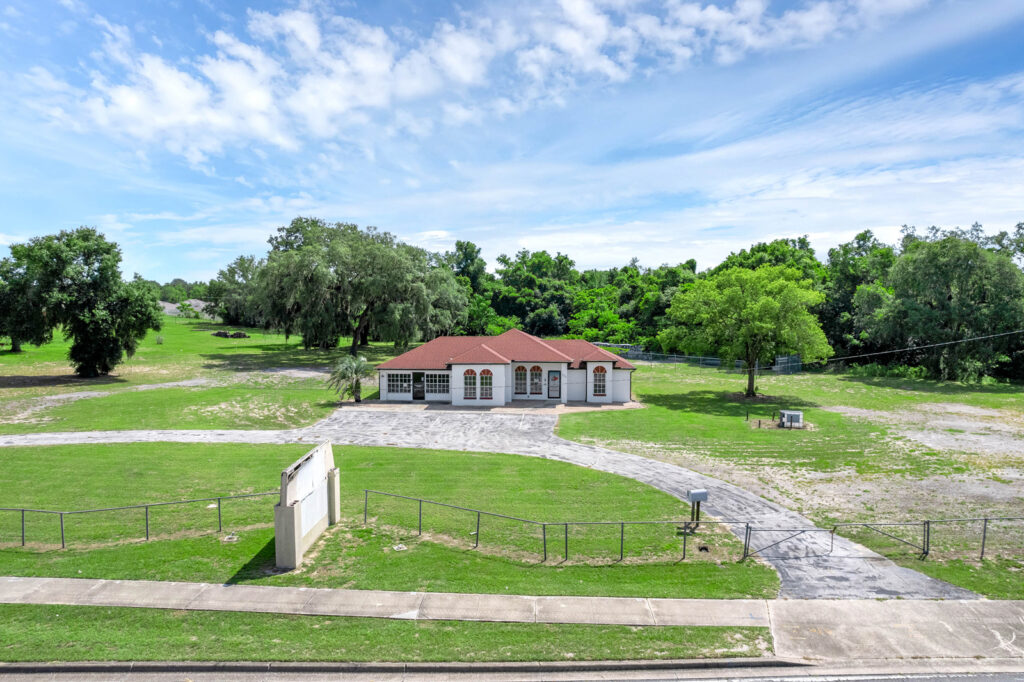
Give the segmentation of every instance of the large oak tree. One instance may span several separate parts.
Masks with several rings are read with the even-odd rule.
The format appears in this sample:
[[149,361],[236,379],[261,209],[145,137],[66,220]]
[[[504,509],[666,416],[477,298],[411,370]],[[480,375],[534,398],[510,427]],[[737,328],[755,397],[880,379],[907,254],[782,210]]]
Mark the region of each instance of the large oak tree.
[[762,362],[770,362],[778,354],[800,353],[805,362],[825,359],[833,353],[811,308],[819,304],[823,297],[797,269],[774,266],[763,266],[753,270],[742,267],[727,269],[683,287],[674,298],[668,314],[674,325],[661,333],[662,345],[695,353],[712,353],[727,361],[744,360],[748,375],[746,396],[756,396],[756,366]]

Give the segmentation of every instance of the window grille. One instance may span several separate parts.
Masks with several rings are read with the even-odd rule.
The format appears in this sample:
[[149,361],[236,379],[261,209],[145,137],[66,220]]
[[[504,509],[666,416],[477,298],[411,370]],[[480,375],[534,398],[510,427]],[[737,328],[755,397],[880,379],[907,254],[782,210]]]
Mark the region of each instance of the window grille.
[[476,374],[474,370],[469,369],[464,372],[464,399],[476,399]]
[[543,370],[538,366],[533,366],[530,371],[530,394],[543,394]]
[[514,386],[514,390],[515,394],[524,395],[527,393],[527,371],[524,366],[520,366],[515,369]]
[[492,399],[493,395],[493,378],[491,370],[483,369],[480,374],[480,399],[487,400]]
[[593,392],[594,396],[606,396],[606,369],[602,366],[596,366],[593,371]]
[[425,389],[427,394],[437,394],[446,395],[450,393],[450,376],[447,374],[426,374],[425,379]]
[[390,373],[387,377],[387,389],[389,394],[394,393],[411,393],[412,387],[412,375],[407,373]]

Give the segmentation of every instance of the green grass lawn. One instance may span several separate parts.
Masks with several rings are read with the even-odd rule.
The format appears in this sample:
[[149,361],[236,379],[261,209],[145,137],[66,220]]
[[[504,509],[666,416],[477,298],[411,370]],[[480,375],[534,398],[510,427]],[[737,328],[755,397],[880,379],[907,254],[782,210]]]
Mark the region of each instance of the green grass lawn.
[[[824,527],[840,521],[917,521],[965,515],[1022,515],[1024,496],[1007,488],[1023,467],[1019,455],[931,449],[900,434],[883,419],[936,403],[1003,411],[1011,422],[1024,420],[1024,389],[1017,384],[977,385],[896,378],[867,378],[841,373],[809,373],[758,378],[759,399],[743,398],[744,376],[685,365],[643,365],[634,373],[633,392],[645,409],[567,414],[560,418],[558,430],[562,437],[667,460],[729,478],[736,475],[761,482],[760,492],[802,512]],[[908,547],[848,527],[843,532],[901,563],[995,598],[1019,598],[1021,579],[1018,564],[1011,557],[1024,559],[1024,523],[990,528],[990,549],[998,560],[975,563],[981,528],[953,525],[933,526],[933,546],[943,550],[922,562],[907,553]],[[800,409],[813,427],[805,431],[751,428],[785,408]],[[859,420],[827,409],[840,406],[872,411],[883,418]],[[920,527],[905,530],[920,535]],[[994,488],[1007,491],[994,496]]]
[[[859,378],[844,374],[807,374],[759,377],[758,390],[764,396],[752,401],[743,397],[743,375],[668,364],[643,366],[634,373],[633,393],[646,409],[568,414],[560,417],[559,436],[583,442],[600,442],[635,450],[646,444],[684,448],[708,457],[824,473],[848,468],[860,474],[892,474],[963,473],[964,462],[922,447],[892,448],[885,425],[856,419],[822,409],[833,405],[891,412],[928,402],[955,402],[977,407],[1024,410],[1024,390],[1016,385],[966,387],[961,384],[920,380]],[[751,425],[760,419],[766,423],[781,409],[799,409],[815,428],[806,430],[756,429]]]
[[[165,316],[163,330],[147,334],[134,357],[119,365],[111,376],[85,380],[74,376],[66,359],[68,343],[60,339],[39,348],[28,346],[23,353],[0,352],[0,433],[154,428],[285,428],[310,424],[330,413],[337,406],[338,396],[327,388],[324,378],[293,376],[279,371],[327,369],[347,352],[347,342],[330,351],[302,350],[298,336],[285,340],[284,336],[246,328],[249,339],[227,339],[211,336],[218,329],[235,330],[220,324]],[[394,356],[398,352],[389,344],[373,344],[360,352],[374,364]],[[159,388],[155,386],[184,380],[203,381],[202,385]],[[103,392],[98,395],[74,401],[74,393]],[[364,397],[374,397],[377,389],[371,385],[364,392]]]
[[545,661],[756,657],[772,653],[768,628],[744,627],[647,627],[525,624],[443,621],[411,621],[357,618],[320,617],[251,613],[168,611],[148,609],[68,606],[0,605],[0,660],[9,662],[58,661],[403,661]]
[[[673,525],[629,528],[626,561],[618,564],[619,528],[608,534],[572,530],[570,563],[563,562],[560,536],[551,542],[552,555],[546,564],[539,562],[536,529],[485,519],[481,529],[481,550],[471,548],[476,515],[429,508],[424,513],[424,537],[416,536],[416,503],[375,499],[368,529],[362,526],[364,489],[371,488],[541,521],[671,520],[689,517],[685,503],[636,481],[555,461],[507,455],[352,446],[334,448],[341,474],[343,523],[327,534],[301,570],[280,575],[273,570],[272,498],[223,503],[224,532],[237,531],[239,541],[226,544],[217,533],[216,509],[203,504],[151,510],[151,532],[158,541],[142,542],[145,520],[141,509],[65,518],[69,550],[59,551],[59,528],[53,516],[29,515],[27,533],[31,547],[21,550],[18,514],[0,514],[0,574],[225,582],[404,590],[683,597],[766,597],[775,595],[779,580],[772,569],[755,562],[738,563],[740,541],[721,531],[700,537],[712,551],[698,555],[690,544],[690,560],[680,562],[681,542]],[[19,494],[0,500],[0,506],[66,510],[273,490],[282,468],[299,456],[306,446],[155,444],[2,448],[0,454],[4,477]],[[409,547],[405,552],[392,550],[399,542]],[[121,537],[127,542],[107,546]]]

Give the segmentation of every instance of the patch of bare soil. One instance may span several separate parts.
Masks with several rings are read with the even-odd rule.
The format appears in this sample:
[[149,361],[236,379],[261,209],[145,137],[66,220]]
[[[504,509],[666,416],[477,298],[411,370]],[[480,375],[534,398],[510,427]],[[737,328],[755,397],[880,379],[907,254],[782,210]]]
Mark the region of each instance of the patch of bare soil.
[[993,464],[1024,466],[1024,414],[1014,411],[982,408],[956,403],[927,403],[892,412],[888,412],[843,406],[827,407],[823,409],[855,418],[886,424],[893,427],[896,434],[903,436],[934,450],[971,453],[983,456]]
[[290,424],[305,413],[302,407],[293,405],[284,405],[268,400],[260,398],[251,399],[226,401],[215,405],[197,406],[186,408],[185,413],[198,415],[206,417],[227,417],[233,419],[238,425],[264,424],[269,423]]
[[917,521],[928,519],[975,516],[1020,516],[1024,505],[1024,470],[1013,467],[942,476],[911,477],[887,474],[861,474],[853,470],[825,472],[785,467],[733,463],[691,451],[636,441],[617,441],[596,444],[675,464],[734,484],[819,521]]
[[303,379],[313,378],[324,379],[329,376],[330,370],[325,368],[308,367],[304,368],[295,368],[279,367],[277,368],[269,368],[261,371],[264,373]]

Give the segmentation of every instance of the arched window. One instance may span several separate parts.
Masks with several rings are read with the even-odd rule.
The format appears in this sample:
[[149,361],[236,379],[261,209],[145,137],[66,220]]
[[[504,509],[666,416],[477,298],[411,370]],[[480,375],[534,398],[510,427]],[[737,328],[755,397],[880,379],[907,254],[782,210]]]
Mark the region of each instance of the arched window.
[[543,369],[539,366],[533,366],[530,371],[530,394],[542,394],[543,390]]
[[476,399],[476,372],[471,369],[467,369],[464,373],[464,399]]
[[598,366],[593,369],[593,396],[606,396],[606,369],[602,366]]
[[515,394],[524,395],[527,393],[527,369],[523,366],[516,366],[514,373],[514,390]]
[[485,400],[493,399],[493,376],[491,370],[485,369],[480,372],[480,399]]

